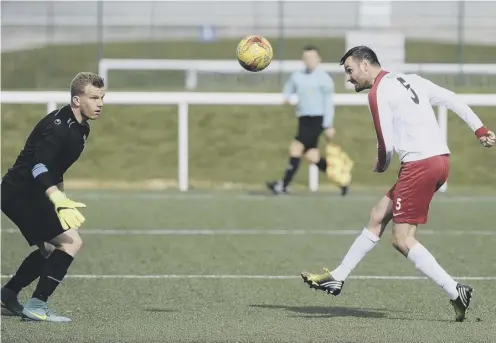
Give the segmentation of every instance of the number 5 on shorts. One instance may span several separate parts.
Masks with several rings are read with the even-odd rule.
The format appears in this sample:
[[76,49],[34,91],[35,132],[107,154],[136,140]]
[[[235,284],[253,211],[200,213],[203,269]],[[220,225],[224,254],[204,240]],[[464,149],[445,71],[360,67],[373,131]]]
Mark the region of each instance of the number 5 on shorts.
[[397,198],[396,201],[395,209],[397,210],[397,211],[401,209],[401,200],[402,200],[401,198]]

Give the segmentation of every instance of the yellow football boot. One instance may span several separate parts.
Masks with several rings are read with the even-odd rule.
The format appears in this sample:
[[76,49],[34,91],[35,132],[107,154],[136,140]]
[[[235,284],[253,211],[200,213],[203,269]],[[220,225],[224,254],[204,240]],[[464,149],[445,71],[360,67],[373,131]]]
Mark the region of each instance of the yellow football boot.
[[312,288],[324,291],[335,296],[339,295],[343,287],[344,281],[340,281],[336,280],[331,276],[330,271],[326,268],[324,268],[324,273],[318,274],[314,274],[306,272],[302,272],[301,276],[304,282],[306,283]]

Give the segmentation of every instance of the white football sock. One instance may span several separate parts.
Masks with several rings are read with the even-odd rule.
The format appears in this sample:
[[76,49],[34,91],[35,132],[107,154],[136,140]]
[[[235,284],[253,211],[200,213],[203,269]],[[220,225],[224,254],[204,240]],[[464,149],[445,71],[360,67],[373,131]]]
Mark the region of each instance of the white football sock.
[[410,260],[415,264],[415,268],[423,274],[433,281],[447,293],[451,300],[455,300],[458,296],[458,292],[456,288],[457,283],[438,263],[432,254],[421,244],[417,242],[410,250],[407,257]]
[[335,269],[331,272],[331,276],[336,280],[340,281],[344,281],[348,276],[356,267],[359,263],[367,254],[370,251],[375,247],[380,238],[366,228],[362,232],[356,239],[343,259],[340,265]]

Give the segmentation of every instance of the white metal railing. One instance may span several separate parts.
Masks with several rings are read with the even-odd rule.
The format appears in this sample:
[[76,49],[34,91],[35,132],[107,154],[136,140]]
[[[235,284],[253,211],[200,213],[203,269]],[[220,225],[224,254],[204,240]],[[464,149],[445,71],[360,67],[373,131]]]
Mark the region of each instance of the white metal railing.
[[[186,89],[191,90],[197,88],[198,72],[208,72],[232,74],[243,73],[250,73],[242,68],[236,60],[205,60],[201,59],[195,60],[157,59],[101,59],[99,62],[99,75],[105,79],[108,86],[109,82],[108,70],[181,70],[186,72],[185,83]],[[407,63],[387,67],[391,71],[410,73],[439,74],[451,74],[492,75],[496,75],[496,64],[474,64],[428,63]],[[283,61],[275,60],[262,72],[266,73],[287,72],[292,72],[302,68],[302,62],[298,60],[285,60]],[[344,73],[343,67],[336,63],[322,63],[321,67],[328,72],[333,73]]]
[[[188,122],[188,113],[189,105],[281,105],[284,97],[278,93],[232,93],[168,92],[108,92],[105,98],[105,104],[142,105],[178,105],[178,176],[179,190],[184,191],[188,190],[188,143],[189,139]],[[1,104],[47,104],[47,113],[56,109],[57,104],[64,104],[70,102],[70,97],[67,92],[55,91],[1,91],[0,96]],[[334,106],[368,106],[367,94],[334,94]],[[496,94],[461,94],[460,97],[468,104],[472,106],[496,106]],[[447,108],[443,106],[438,106],[438,121],[446,140],[447,138]],[[317,192],[319,171],[315,166],[311,165],[309,171],[309,189]],[[298,101],[295,95],[290,101],[294,104]],[[446,185],[440,191],[446,191]]]

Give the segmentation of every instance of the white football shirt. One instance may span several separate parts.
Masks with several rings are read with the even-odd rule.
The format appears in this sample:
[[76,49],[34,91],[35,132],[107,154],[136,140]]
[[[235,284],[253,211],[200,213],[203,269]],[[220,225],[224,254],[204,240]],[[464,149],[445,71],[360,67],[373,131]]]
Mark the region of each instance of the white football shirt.
[[394,152],[398,154],[400,161],[405,162],[420,160],[439,155],[451,154],[437,121],[432,105],[443,105],[450,109],[463,119],[477,136],[481,136],[487,132],[478,116],[453,92],[437,85],[430,81],[415,74],[390,73],[382,70],[377,77],[368,95],[370,109],[373,119],[378,141],[378,159],[377,170],[381,172],[385,171],[389,165]]

